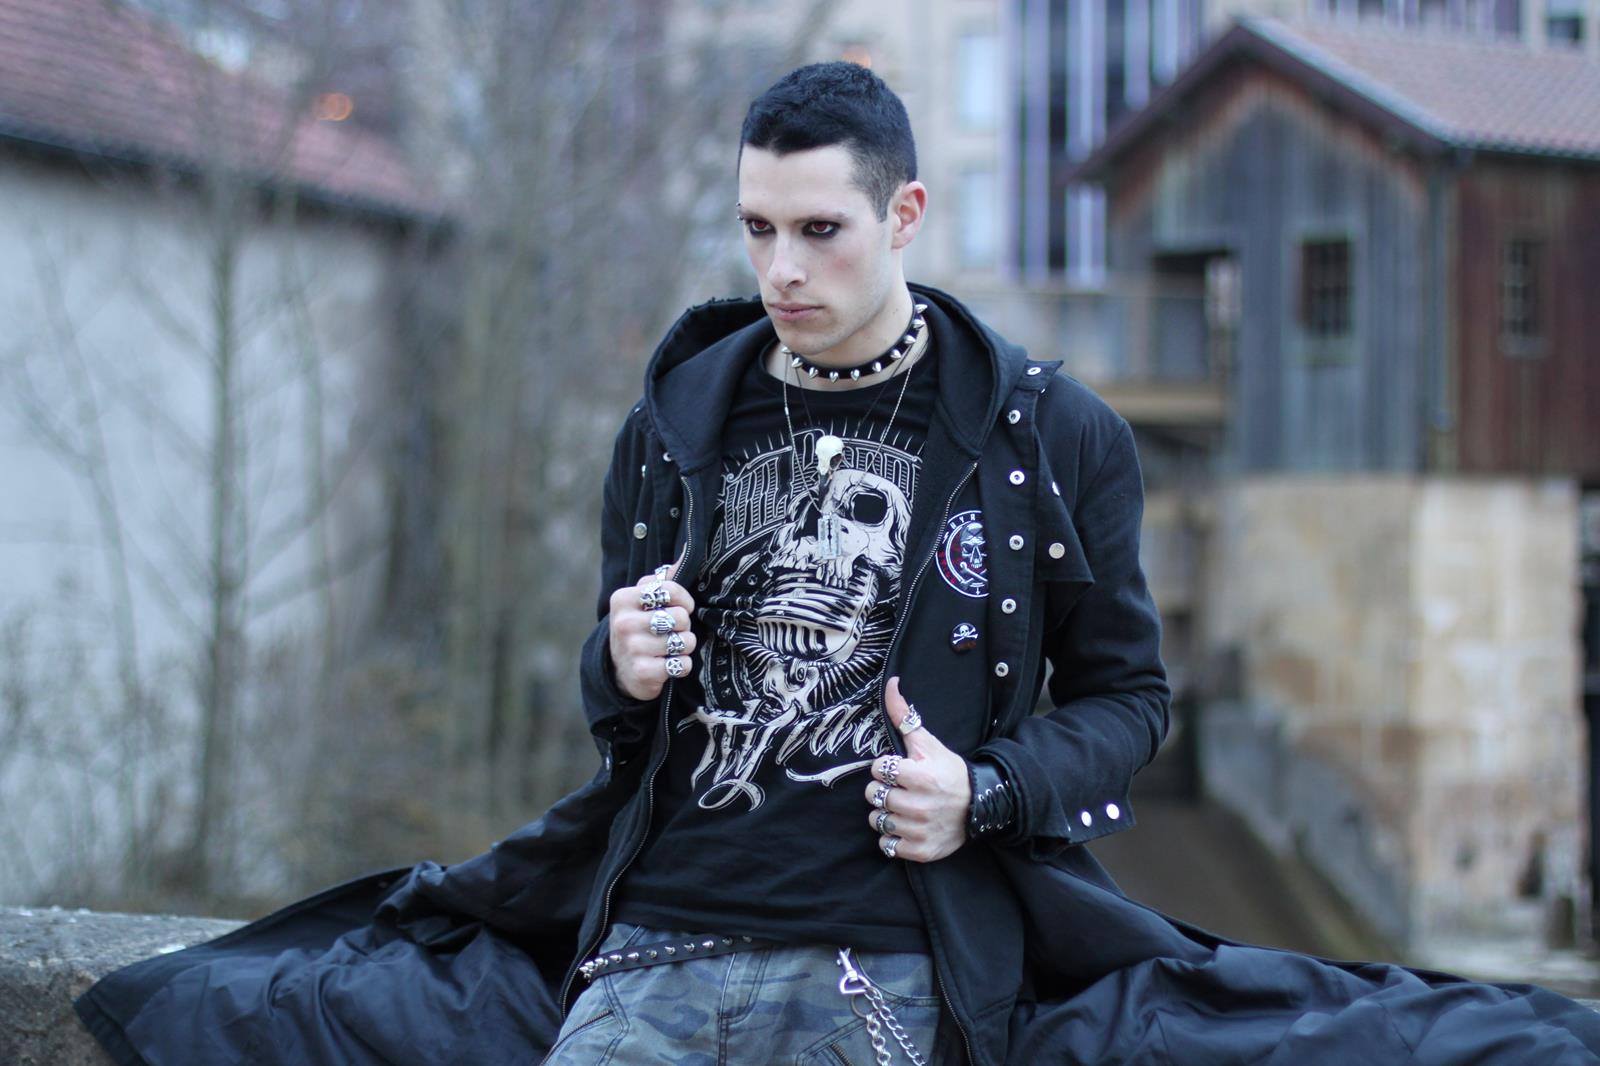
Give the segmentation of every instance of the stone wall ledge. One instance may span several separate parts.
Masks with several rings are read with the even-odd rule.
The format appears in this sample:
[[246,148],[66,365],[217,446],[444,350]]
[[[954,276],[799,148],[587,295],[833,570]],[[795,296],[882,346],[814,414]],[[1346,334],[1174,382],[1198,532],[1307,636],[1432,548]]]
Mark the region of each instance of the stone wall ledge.
[[111,1061],[80,1023],[72,1006],[73,1000],[102,976],[138,960],[210,940],[240,926],[242,922],[202,918],[104,913],[78,909],[0,907],[0,1062],[9,1066],[110,1066]]
[[[111,1061],[80,1024],[71,1002],[103,975],[143,958],[180,949],[214,938],[241,926],[242,922],[204,918],[104,913],[80,909],[0,907],[0,1064],[7,1066],[110,1066]],[[1591,1008],[1600,1009],[1600,1000],[1582,999]]]

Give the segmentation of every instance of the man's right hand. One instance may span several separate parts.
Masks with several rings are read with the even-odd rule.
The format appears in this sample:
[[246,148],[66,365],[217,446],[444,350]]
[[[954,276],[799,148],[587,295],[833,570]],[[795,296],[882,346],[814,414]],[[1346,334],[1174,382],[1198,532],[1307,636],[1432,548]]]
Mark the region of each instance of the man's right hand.
[[[692,667],[696,638],[690,627],[690,616],[696,606],[693,598],[681,584],[652,572],[643,576],[633,585],[618,589],[610,597],[608,642],[618,685],[626,694],[637,700],[651,700],[658,696],[669,677],[686,675]],[[643,594],[659,585],[667,593],[666,605],[658,610],[646,610],[642,605]],[[652,631],[652,618],[659,614],[671,620],[672,628],[668,633]],[[681,670],[676,675],[669,670],[669,659],[676,659],[673,665]]]

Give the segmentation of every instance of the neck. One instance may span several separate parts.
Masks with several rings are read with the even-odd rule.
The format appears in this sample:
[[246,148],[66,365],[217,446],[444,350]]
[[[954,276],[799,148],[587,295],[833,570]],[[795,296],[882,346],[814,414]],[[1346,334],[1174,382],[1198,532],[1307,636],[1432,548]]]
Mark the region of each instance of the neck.
[[[818,366],[843,368],[860,364],[885,351],[904,336],[906,323],[910,320],[914,301],[903,281],[895,295],[886,302],[885,311],[846,342],[807,359]],[[819,391],[845,391],[877,384],[908,371],[929,349],[930,331],[924,330],[917,342],[890,370],[853,380],[843,376],[835,382],[821,376],[814,378],[792,368],[781,352],[781,342],[774,342],[763,355],[763,365],[769,374],[799,387]]]

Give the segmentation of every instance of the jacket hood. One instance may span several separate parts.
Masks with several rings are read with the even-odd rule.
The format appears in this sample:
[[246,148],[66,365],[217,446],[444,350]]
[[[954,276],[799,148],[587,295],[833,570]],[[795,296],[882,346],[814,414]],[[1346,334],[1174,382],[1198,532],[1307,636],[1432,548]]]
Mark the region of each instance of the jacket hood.
[[[645,409],[656,431],[685,474],[720,459],[720,431],[746,369],[777,337],[759,297],[714,300],[688,309],[664,336],[647,365],[644,387]],[[1026,364],[1026,354],[982,323],[957,298],[927,285],[909,284],[913,297],[928,304],[927,317],[940,368],[935,418],[943,421],[954,443],[970,458],[975,458]]]

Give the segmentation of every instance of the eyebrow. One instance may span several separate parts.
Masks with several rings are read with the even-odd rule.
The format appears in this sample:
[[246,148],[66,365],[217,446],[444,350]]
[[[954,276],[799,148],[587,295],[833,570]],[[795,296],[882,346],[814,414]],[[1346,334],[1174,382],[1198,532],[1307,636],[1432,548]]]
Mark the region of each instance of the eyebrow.
[[[841,223],[851,219],[851,213],[845,210],[815,212],[797,219],[795,224],[804,225],[813,222],[824,221],[834,223]],[[736,206],[737,217],[741,220],[755,219],[761,221],[772,222],[765,214],[745,208],[740,204]]]

